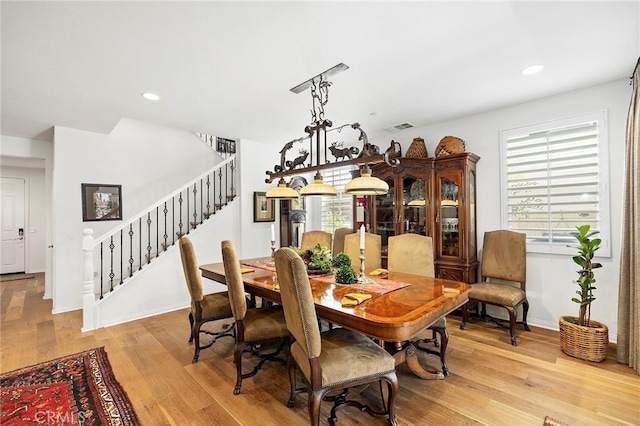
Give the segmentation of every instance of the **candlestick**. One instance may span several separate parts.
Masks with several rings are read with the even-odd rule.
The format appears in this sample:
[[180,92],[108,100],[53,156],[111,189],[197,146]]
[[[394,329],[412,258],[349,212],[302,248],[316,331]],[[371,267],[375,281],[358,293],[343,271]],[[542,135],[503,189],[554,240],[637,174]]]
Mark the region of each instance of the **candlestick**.
[[364,225],[361,225],[360,230],[360,249],[362,252],[365,248],[365,229]]
[[273,267],[275,266],[274,255],[276,247],[275,244],[275,239],[272,238],[271,243],[271,258],[272,260],[265,265]]
[[359,255],[360,263],[360,274],[358,278],[358,282],[361,283],[370,283],[373,281],[367,277],[366,278],[365,271],[365,250],[364,248],[360,248],[360,257]]
[[271,241],[275,241],[275,233],[274,224],[271,224]]

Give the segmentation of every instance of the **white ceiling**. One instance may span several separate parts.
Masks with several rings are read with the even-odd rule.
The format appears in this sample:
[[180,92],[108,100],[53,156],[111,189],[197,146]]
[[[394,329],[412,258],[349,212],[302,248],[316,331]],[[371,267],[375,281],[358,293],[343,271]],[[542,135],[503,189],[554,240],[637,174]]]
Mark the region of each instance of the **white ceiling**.
[[[527,2],[518,1],[426,2],[151,2],[5,2],[1,3],[2,81],[1,134],[28,138],[51,139],[54,125],[107,133],[124,117],[231,138],[243,138],[279,144],[304,135],[303,128],[310,122],[311,99],[309,89],[296,95],[288,89],[343,61],[350,69],[333,77],[325,114],[336,125],[359,121],[372,139],[390,140],[393,136],[383,129],[406,121],[418,127],[445,120],[630,76],[640,53],[640,3],[636,1],[613,1]],[[537,62],[546,65],[542,73],[523,77],[519,70]],[[141,91],[155,91],[163,98],[155,104],[140,97]]]

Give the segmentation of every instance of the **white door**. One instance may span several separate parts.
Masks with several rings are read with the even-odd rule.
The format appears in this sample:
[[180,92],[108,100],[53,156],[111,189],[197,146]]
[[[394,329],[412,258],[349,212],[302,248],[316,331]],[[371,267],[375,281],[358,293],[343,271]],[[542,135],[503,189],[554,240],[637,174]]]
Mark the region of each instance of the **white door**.
[[25,183],[24,179],[12,178],[3,178],[1,180],[1,225],[1,263],[0,274],[10,273],[25,272],[25,201]]

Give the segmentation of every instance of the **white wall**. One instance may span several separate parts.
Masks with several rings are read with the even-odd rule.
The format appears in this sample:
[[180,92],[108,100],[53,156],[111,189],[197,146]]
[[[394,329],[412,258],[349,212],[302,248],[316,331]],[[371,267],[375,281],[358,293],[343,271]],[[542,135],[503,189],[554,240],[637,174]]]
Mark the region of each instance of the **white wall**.
[[273,165],[279,163],[279,156],[278,152],[281,147],[273,147],[265,144],[243,139],[237,144],[240,156],[240,179],[241,183],[240,192],[242,209],[241,210],[241,222],[242,230],[240,247],[235,246],[242,258],[249,258],[270,256],[271,224],[275,226],[276,242],[276,247],[280,247],[279,240],[279,203],[276,199],[275,222],[253,222],[253,192],[265,192],[276,185],[265,183],[266,175],[265,170],[273,170]]
[[54,260],[54,313],[81,308],[82,292],[81,242],[83,229],[87,227],[94,229],[94,236],[98,238],[109,230],[119,225],[121,221],[93,222],[82,222],[81,195],[81,183],[118,184],[122,185],[123,220],[128,219],[220,162],[221,158],[193,133],[123,118],[110,135],[106,135],[62,127],[55,127],[54,142],[55,151],[53,192],[56,196],[53,211],[55,251]]
[[[500,130],[537,123],[605,109],[608,114],[611,209],[612,257],[600,258],[603,268],[596,271],[596,300],[592,306],[592,318],[608,325],[610,329],[610,339],[614,342],[617,334],[617,310],[618,282],[621,245],[621,228],[626,118],[632,89],[627,78],[612,82],[483,113],[406,131],[401,134],[394,135],[394,140],[401,140],[405,153],[414,137],[421,136],[426,140],[429,154],[433,154],[440,139],[448,135],[460,137],[467,142],[467,150],[478,154],[481,158],[477,166],[477,222],[480,247],[484,232],[501,228],[500,215],[501,182],[500,177]],[[578,315],[578,305],[570,301],[578,287],[574,283],[576,267],[569,255],[529,254],[527,258],[527,294],[531,305],[528,318],[530,324],[556,329],[558,316],[567,314]],[[375,141],[380,146],[386,146],[389,141]]]
[[25,259],[26,272],[38,272],[45,271],[45,289],[44,298],[51,298],[52,292],[52,270],[53,266],[52,257],[52,250],[47,248],[53,244],[52,202],[53,156],[53,145],[50,141],[32,140],[2,135],[0,139],[2,159],[2,167],[0,175],[8,177],[14,176],[23,177],[28,180],[26,189],[28,193],[28,200],[27,229],[34,229],[35,232],[27,232],[27,259]]

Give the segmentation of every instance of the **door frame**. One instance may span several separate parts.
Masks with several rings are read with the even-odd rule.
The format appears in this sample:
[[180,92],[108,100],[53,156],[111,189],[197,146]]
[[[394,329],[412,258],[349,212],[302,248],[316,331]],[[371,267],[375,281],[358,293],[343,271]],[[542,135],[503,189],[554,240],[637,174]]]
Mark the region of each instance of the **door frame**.
[[29,176],[16,176],[12,174],[10,175],[0,175],[0,178],[15,179],[19,179],[24,181],[23,208],[24,215],[23,219],[24,227],[23,253],[24,259],[24,274],[30,273],[30,257],[28,254],[30,251],[30,238],[28,238],[29,222]]

